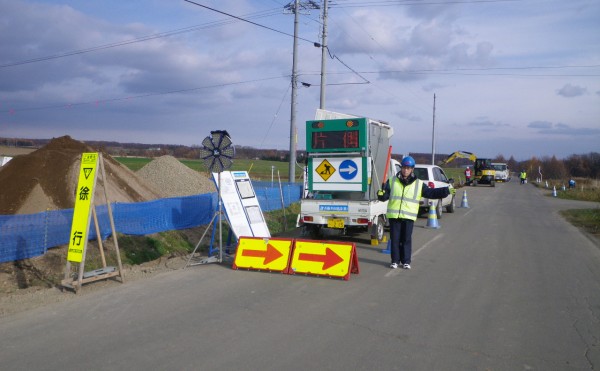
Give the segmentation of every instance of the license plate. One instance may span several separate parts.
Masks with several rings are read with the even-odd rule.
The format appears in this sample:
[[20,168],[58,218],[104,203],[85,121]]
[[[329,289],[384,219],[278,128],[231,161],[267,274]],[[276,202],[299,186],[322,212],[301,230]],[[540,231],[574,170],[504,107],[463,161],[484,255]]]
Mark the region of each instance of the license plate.
[[329,219],[327,223],[328,228],[344,228],[344,219]]

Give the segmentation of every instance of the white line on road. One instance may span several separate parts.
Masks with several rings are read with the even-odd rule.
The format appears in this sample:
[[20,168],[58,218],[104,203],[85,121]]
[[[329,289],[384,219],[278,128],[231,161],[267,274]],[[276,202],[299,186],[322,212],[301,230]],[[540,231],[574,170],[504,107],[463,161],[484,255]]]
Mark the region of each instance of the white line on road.
[[426,243],[413,254],[413,256],[419,255],[418,254],[432,243],[437,240],[443,237],[443,235],[445,234],[441,233],[435,236],[435,237]]
[[[412,256],[416,256],[418,254],[426,248],[431,244],[444,236],[444,234],[440,233],[433,238],[422,246],[414,253],[413,252]],[[395,269],[391,270],[385,274],[385,277],[390,277],[398,275],[402,269],[403,268],[397,268],[399,269]]]

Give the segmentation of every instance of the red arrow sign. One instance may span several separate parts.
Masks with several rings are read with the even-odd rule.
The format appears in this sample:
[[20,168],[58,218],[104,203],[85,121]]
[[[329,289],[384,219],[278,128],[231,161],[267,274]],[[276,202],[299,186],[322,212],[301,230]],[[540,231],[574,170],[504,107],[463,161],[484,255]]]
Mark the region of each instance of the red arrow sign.
[[278,250],[270,244],[267,243],[267,250],[242,250],[242,256],[251,257],[264,258],[263,265],[266,265],[280,258],[283,254]]
[[317,262],[323,262],[322,270],[326,270],[333,266],[343,262],[343,258],[342,258],[332,250],[330,248],[326,248],[325,255],[312,254],[306,253],[299,253],[298,260],[310,261]]

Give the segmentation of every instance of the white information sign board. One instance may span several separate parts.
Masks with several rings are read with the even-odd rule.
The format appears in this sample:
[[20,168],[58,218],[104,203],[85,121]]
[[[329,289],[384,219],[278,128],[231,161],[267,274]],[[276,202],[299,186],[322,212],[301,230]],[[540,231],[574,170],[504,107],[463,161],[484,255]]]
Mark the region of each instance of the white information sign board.
[[217,187],[221,187],[221,197],[229,223],[234,233],[238,239],[241,237],[271,237],[270,233],[248,174],[246,171],[225,171],[220,173],[222,188],[219,184],[219,173],[213,173],[213,178]]

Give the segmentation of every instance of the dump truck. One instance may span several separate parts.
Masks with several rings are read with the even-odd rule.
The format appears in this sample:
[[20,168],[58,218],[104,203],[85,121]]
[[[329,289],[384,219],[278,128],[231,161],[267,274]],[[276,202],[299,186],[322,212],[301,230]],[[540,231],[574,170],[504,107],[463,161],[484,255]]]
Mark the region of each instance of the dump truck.
[[298,226],[302,226],[304,233],[314,239],[321,238],[326,230],[330,232],[335,231],[342,235],[368,232],[371,236],[371,242],[381,242],[384,238],[384,228],[388,225],[386,215],[387,201],[378,201],[377,192],[388,178],[393,175],[396,160],[391,159],[391,149],[390,140],[393,135],[393,128],[386,122],[372,119],[317,109],[315,120],[306,121],[306,144],[305,191],[300,203],[300,213],[298,219]]
[[466,158],[474,162],[474,173],[469,185],[476,186],[479,184],[487,184],[495,188],[496,172],[492,164],[492,160],[487,158],[478,158],[474,153],[465,151],[456,151],[450,155],[439,164],[441,165],[445,165],[457,158]]

